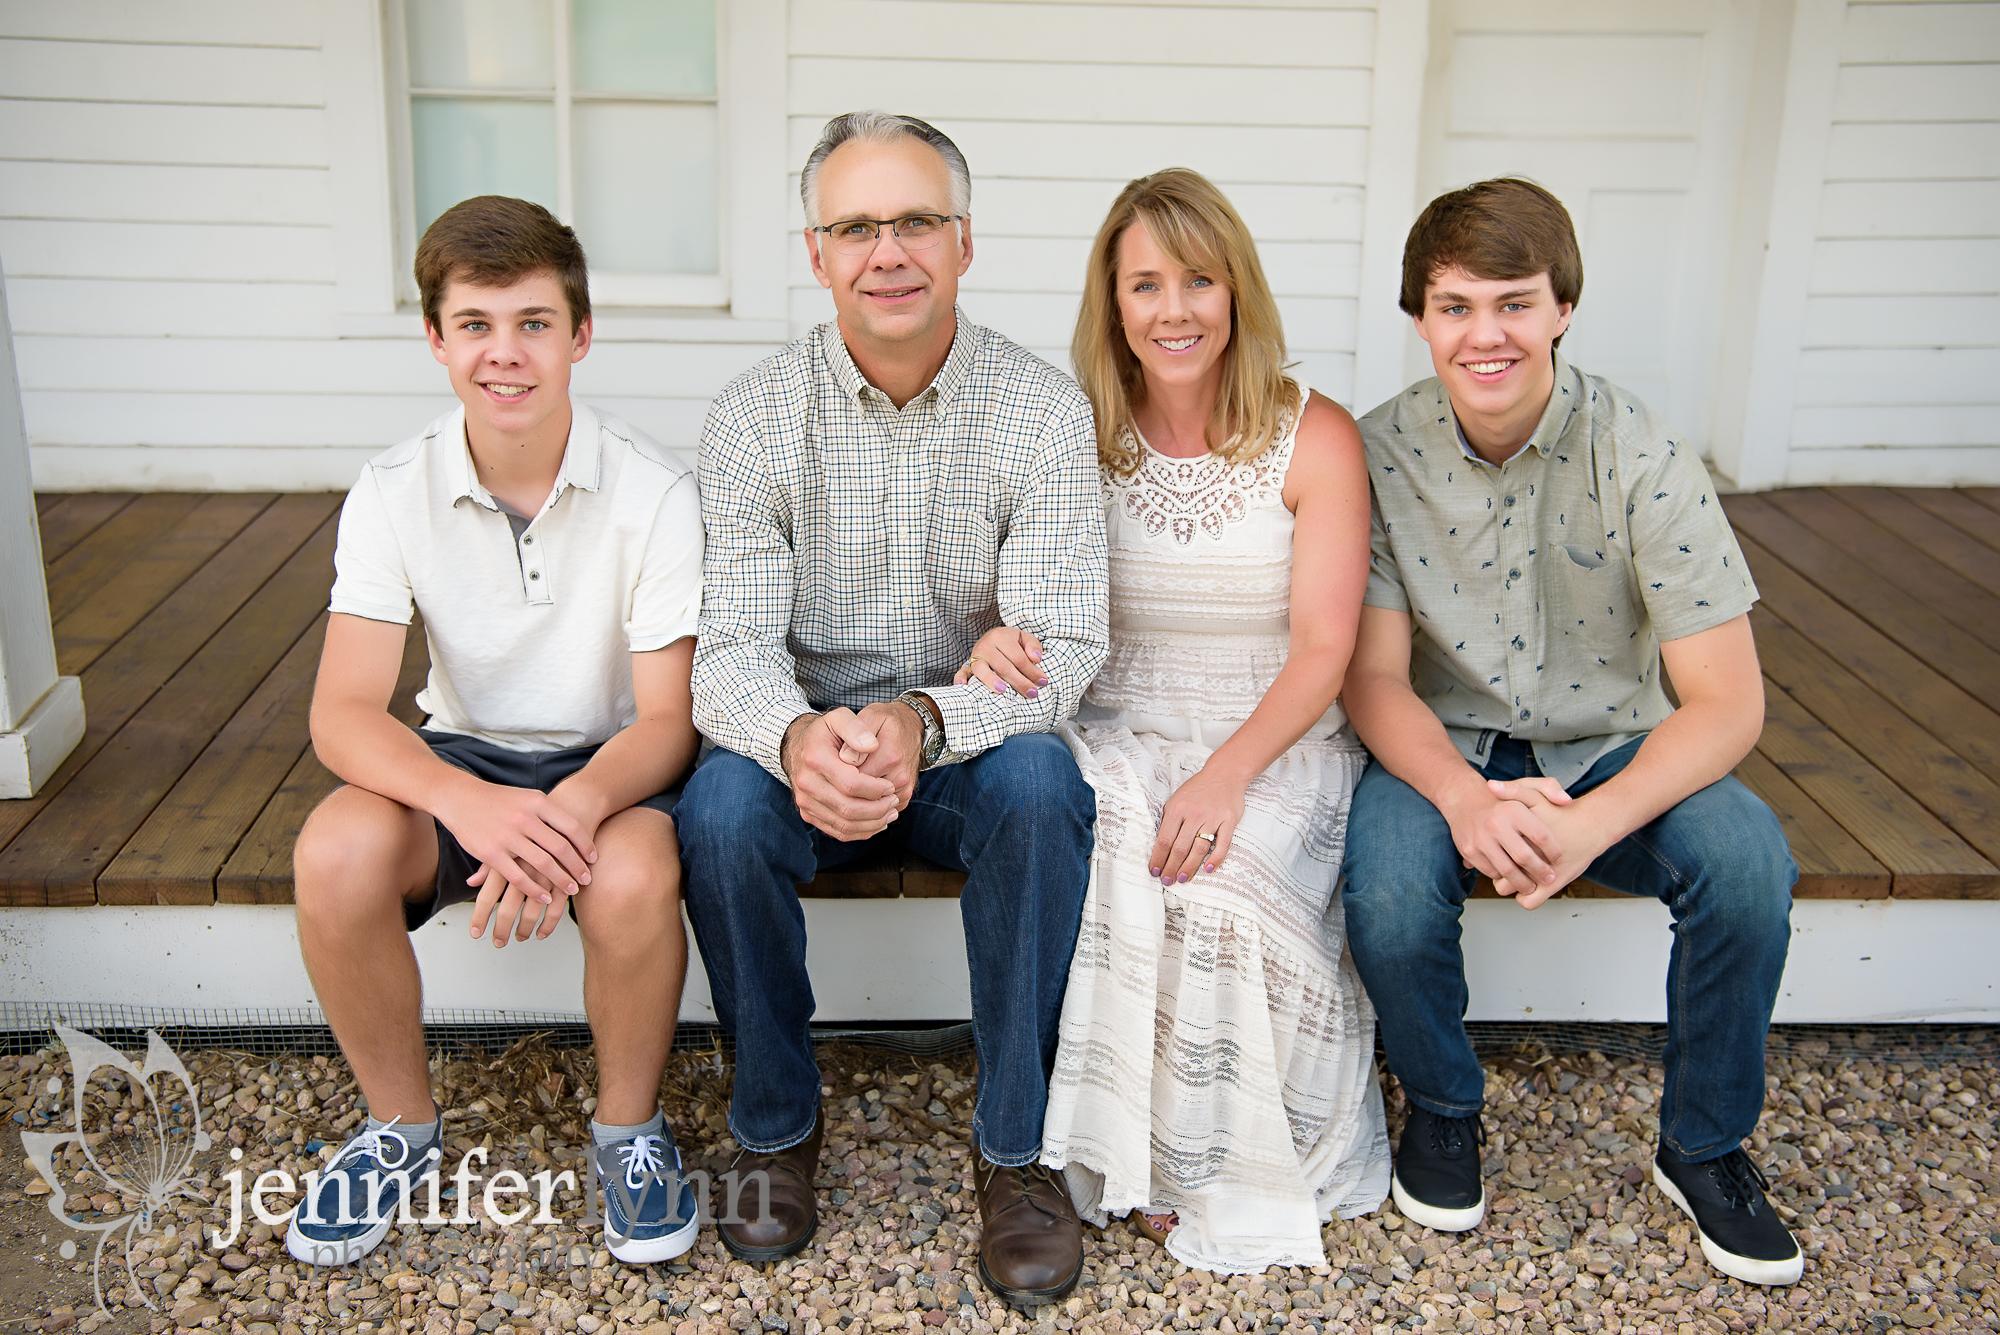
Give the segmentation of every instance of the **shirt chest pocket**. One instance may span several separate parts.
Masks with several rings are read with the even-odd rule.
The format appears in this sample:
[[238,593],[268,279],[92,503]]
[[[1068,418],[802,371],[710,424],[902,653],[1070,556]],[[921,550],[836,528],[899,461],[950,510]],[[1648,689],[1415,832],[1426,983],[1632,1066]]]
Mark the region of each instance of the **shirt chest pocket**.
[[1609,658],[1609,650],[1620,650],[1636,634],[1638,622],[1631,564],[1617,551],[1602,552],[1570,544],[1555,544],[1546,561],[1546,594],[1550,610],[1550,649],[1566,644],[1589,651],[1594,657]]
[[962,615],[977,614],[993,607],[997,596],[998,527],[985,507],[946,505],[938,510],[933,519],[930,577],[935,595],[945,610]]

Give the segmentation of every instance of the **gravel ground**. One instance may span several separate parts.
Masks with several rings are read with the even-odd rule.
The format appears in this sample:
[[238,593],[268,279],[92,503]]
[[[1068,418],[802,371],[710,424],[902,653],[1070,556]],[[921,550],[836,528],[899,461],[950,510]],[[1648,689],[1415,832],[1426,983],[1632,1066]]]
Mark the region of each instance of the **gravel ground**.
[[[316,1335],[333,1329],[467,1335],[505,1330],[608,1335],[690,1335],[705,1331],[854,1332],[926,1327],[952,1332],[1146,1329],[1597,1332],[1649,1335],[1758,1330],[2000,1330],[2000,1223],[1995,1207],[1996,1065],[1772,1056],[1768,1111],[1752,1148],[1809,1257],[1803,1283],[1780,1291],[1737,1285],[1706,1266],[1686,1224],[1649,1182],[1660,1068],[1593,1054],[1489,1063],[1488,1222],[1467,1236],[1436,1235],[1384,1210],[1325,1230],[1330,1265],[1230,1278],[1187,1269],[1121,1225],[1086,1232],[1086,1274],[1065,1303],[1021,1315],[992,1302],[976,1278],[977,1219],[963,1134],[972,1094],[970,1055],[934,1062],[841,1045],[821,1049],[832,1119],[822,1163],[822,1230],[805,1254],[765,1271],[730,1260],[708,1230],[681,1263],[634,1270],[610,1261],[597,1232],[580,1228],[581,1196],[559,1192],[552,1225],[400,1227],[366,1263],[330,1272],[298,1266],[261,1225],[228,1248],[198,1247],[193,1230],[224,1215],[196,1202],[154,1218],[132,1252],[152,1312],[111,1254],[102,1269],[110,1320],[91,1305],[89,1247],[68,1261],[57,1250],[68,1233],[44,1212],[48,1190],[9,1141],[0,1163],[0,1236],[14,1236],[0,1300],[0,1330],[163,1331],[204,1327],[246,1335]],[[363,1114],[340,1058],[265,1058],[203,1051],[184,1055],[214,1147],[195,1161],[195,1190],[226,1204],[230,1167],[298,1173],[322,1160]],[[593,1075],[590,1054],[529,1042],[494,1056],[460,1055],[433,1063],[451,1154],[487,1147],[488,1171],[578,1168]],[[731,1152],[722,1118],[729,1072],[722,1054],[676,1053],[662,1096],[692,1166],[719,1172]],[[60,1126],[69,1102],[67,1063],[59,1050],[0,1059],[0,1113],[14,1130]],[[111,1218],[122,1205],[87,1169],[65,1188]]]

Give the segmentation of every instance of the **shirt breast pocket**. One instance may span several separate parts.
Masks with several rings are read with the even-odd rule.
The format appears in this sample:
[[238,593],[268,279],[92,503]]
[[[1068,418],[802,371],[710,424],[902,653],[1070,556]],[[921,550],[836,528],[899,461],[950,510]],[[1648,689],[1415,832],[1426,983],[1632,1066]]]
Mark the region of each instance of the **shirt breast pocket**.
[[1608,650],[1620,650],[1638,629],[1631,566],[1617,551],[1605,552],[1569,544],[1556,544],[1549,557],[1550,576],[1545,587],[1552,611],[1551,646],[1567,642],[1590,651],[1594,657],[1609,658]]
[[934,591],[944,609],[957,614],[975,614],[993,607],[997,594],[998,526],[984,508],[947,504],[936,513],[931,565],[931,578]]

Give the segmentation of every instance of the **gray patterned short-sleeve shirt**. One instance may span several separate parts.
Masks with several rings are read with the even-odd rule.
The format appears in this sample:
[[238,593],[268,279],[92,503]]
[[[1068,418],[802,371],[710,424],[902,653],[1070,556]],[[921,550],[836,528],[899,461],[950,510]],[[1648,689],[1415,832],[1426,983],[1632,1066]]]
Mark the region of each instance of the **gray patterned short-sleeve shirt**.
[[1697,452],[1636,397],[1603,379],[1579,372],[1557,354],[1551,400],[1527,447],[1497,468],[1470,454],[1441,381],[1427,378],[1361,418],[1373,492],[1373,536],[1366,605],[1410,613],[1413,622],[1412,683],[1469,762],[1483,766],[1496,734],[1531,742],[1542,771],[1568,786],[1600,756],[1662,722],[1672,711],[1661,685],[1660,643],[1708,630],[1748,611],[1759,595]]

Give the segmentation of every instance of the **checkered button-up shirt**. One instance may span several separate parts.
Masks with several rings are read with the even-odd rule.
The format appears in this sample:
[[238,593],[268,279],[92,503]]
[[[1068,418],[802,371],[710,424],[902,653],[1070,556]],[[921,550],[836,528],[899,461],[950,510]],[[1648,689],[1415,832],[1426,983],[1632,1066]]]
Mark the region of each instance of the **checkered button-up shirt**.
[[1579,371],[1556,354],[1552,397],[1528,444],[1500,466],[1484,463],[1465,445],[1446,392],[1435,377],[1416,384],[1360,419],[1376,504],[1367,605],[1410,613],[1415,627],[1411,681],[1469,763],[1483,767],[1491,740],[1500,734],[1531,742],[1542,772],[1569,786],[1603,754],[1660,724],[1672,711],[1661,685],[1659,644],[1710,629],[1746,612],[1758,598],[1749,570],[1696,451],[1635,397],[1608,381]]
[[[715,743],[754,758],[783,781],[780,750],[787,727],[802,713],[837,706],[856,708],[920,688],[938,704],[945,723],[947,761],[965,759],[1019,732],[1047,731],[1070,715],[1107,654],[1107,565],[1090,406],[1069,377],[959,313],[954,343],[934,382],[901,409],[862,376],[831,321],[736,379],[715,400],[705,425],[700,470],[706,535],[703,608],[693,682],[696,723]],[[1050,684],[1034,699],[948,683],[981,634],[1002,622],[1037,634]]]

